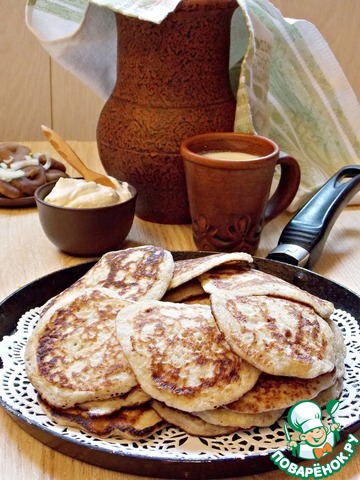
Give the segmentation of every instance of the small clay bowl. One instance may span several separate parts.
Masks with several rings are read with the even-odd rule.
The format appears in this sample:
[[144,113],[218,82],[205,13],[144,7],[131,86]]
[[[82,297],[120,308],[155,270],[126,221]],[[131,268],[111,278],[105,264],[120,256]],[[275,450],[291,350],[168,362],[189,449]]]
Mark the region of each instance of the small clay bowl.
[[97,256],[109,251],[116,250],[122,245],[130,230],[134,220],[137,191],[133,186],[129,185],[132,196],[128,201],[109,206],[96,208],[70,208],[51,205],[43,200],[50,192],[57,181],[46,184],[38,188],[35,193],[35,198],[41,225],[48,239],[61,250],[75,256]]

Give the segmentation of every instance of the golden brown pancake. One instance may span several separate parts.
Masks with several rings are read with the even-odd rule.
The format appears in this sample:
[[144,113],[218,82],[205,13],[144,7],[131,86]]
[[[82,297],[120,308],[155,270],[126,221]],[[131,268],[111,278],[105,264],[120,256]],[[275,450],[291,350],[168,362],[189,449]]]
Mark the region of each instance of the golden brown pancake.
[[150,403],[154,409],[163,420],[180,428],[188,434],[193,436],[212,437],[231,434],[237,431],[238,427],[219,426],[217,425],[211,424],[194,415],[169,407],[163,403],[155,400]]
[[118,339],[142,389],[153,398],[171,407],[190,412],[213,408],[235,400],[253,387],[257,380],[260,372],[233,352],[219,330],[208,305],[188,305],[157,301],[140,301],[120,311],[116,321]]
[[344,377],[345,372],[345,360],[347,351],[343,335],[338,325],[332,320],[328,318],[327,322],[332,331],[334,335],[334,344],[335,356],[336,378]]
[[164,420],[148,404],[137,407],[129,408],[124,408],[110,415],[106,415],[99,417],[93,417],[79,408],[60,409],[51,406],[39,398],[39,404],[49,418],[59,425],[77,427],[84,431],[96,436],[105,437],[112,435],[116,435],[122,438],[135,440],[147,437],[163,428],[165,424]]
[[309,400],[313,398],[322,391],[332,386],[336,380],[336,371],[324,374],[312,379],[302,379],[293,377],[275,376],[262,373],[257,382],[253,388],[239,399],[225,406],[226,408],[239,413],[254,414],[287,408],[302,400]]
[[167,291],[162,300],[166,302],[175,302],[177,303],[185,301],[193,297],[205,294],[205,292],[201,285],[199,281],[195,278],[183,284],[182,284],[175,288]]
[[108,399],[87,402],[77,405],[81,410],[85,410],[89,416],[95,417],[96,416],[100,416],[109,415],[125,407],[132,407],[141,405],[151,400],[151,397],[142,391],[140,387],[136,387],[126,394]]
[[65,290],[56,297],[48,301],[43,308],[44,311],[61,298],[80,292],[86,288],[92,288],[101,287],[109,289],[115,292],[124,299],[134,301],[145,298],[160,299],[165,293],[172,278],[174,267],[174,262],[171,253],[160,247],[150,246],[143,246],[105,253],[100,259],[86,274]]
[[334,310],[334,305],[330,302],[313,295],[277,277],[255,269],[254,268],[220,267],[218,269],[202,274],[199,279],[205,291],[210,294],[214,293],[218,295],[227,294],[234,292],[237,296],[264,295],[290,299],[312,307],[318,314],[324,318],[330,317]]
[[331,400],[335,399],[339,399],[341,397],[343,390],[343,382],[344,384],[343,378],[338,378],[334,384],[332,386],[325,390],[319,393],[313,400],[315,402],[321,406],[321,407],[325,407],[327,403]]
[[335,365],[334,335],[328,324],[308,306],[287,299],[264,296],[229,296],[211,295],[211,306],[218,325],[231,347],[237,354],[263,372],[273,375],[288,376],[302,378],[313,378],[333,370]]
[[182,284],[187,282],[192,279],[193,279],[215,267],[223,264],[234,263],[238,263],[245,265],[252,263],[253,259],[249,254],[241,252],[235,252],[231,253],[221,253],[190,259],[180,260],[175,263],[173,277],[169,286],[169,289],[175,288]]
[[237,427],[237,429],[248,429],[254,427],[265,427],[273,424],[281,417],[285,410],[286,409],[282,409],[253,414],[241,413],[224,408],[219,408],[214,410],[209,410],[195,413],[195,415],[208,423],[225,427]]
[[111,290],[99,288],[84,291],[83,293],[66,298],[52,306],[41,318],[28,341],[25,353],[26,371],[29,379],[43,399],[51,405],[62,408],[67,408],[83,402],[104,399],[125,394],[137,385],[136,379],[115,335],[115,319],[118,311],[131,303],[120,298]]
[[144,246],[106,253],[92,269],[83,277],[86,287],[100,286],[114,290],[120,297],[133,301],[147,298],[154,299],[161,299],[165,292],[172,278],[174,267],[174,262],[170,252],[160,247],[152,246]]

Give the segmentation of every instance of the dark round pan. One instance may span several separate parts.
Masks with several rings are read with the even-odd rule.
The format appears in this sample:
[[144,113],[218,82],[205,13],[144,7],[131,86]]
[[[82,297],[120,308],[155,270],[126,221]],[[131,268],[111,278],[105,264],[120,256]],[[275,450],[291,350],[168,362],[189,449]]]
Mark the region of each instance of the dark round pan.
[[[242,458],[225,457],[209,461],[191,461],[174,458],[156,458],[140,455],[134,448],[134,455],[121,454],[117,453],[113,454],[100,448],[91,448],[81,443],[64,436],[55,434],[28,420],[18,411],[0,400],[1,404],[18,425],[35,438],[52,448],[64,454],[88,463],[109,469],[131,474],[162,478],[178,478],[201,479],[222,478],[248,475],[265,472],[276,468],[270,459],[270,455],[253,455]],[[20,316],[32,308],[42,305],[46,301],[63,290],[84,274],[96,262],[88,262],[52,273],[24,286],[5,299],[0,305],[0,341],[4,335],[10,335],[14,330]],[[333,302],[335,307],[351,314],[360,325],[360,297],[355,293],[342,286],[303,268],[271,260],[254,257],[254,262],[257,269],[284,279],[314,294]],[[202,252],[173,252],[174,260],[193,258],[210,254]],[[352,423],[349,428],[341,432],[342,440],[351,432],[356,431],[360,426],[360,418],[356,418]]]

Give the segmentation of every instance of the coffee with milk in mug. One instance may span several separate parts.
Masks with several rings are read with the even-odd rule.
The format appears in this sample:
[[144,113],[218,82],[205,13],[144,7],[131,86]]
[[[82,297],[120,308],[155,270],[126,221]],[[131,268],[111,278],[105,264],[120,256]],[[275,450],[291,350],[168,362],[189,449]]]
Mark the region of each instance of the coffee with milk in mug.
[[236,151],[207,151],[200,154],[203,156],[211,159],[222,160],[235,160],[239,161],[244,160],[252,160],[260,157],[258,156],[244,152]]

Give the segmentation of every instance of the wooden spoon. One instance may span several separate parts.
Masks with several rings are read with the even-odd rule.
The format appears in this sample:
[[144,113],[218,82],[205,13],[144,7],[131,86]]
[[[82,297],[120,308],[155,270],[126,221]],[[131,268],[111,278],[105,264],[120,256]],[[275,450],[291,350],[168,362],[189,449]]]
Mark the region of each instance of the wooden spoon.
[[82,161],[74,151],[59,134],[54,131],[46,126],[42,125],[41,128],[45,136],[49,142],[61,156],[65,160],[76,170],[81,174],[86,181],[93,181],[100,184],[114,188],[117,188],[112,181],[105,175],[101,173],[96,172],[88,168]]

